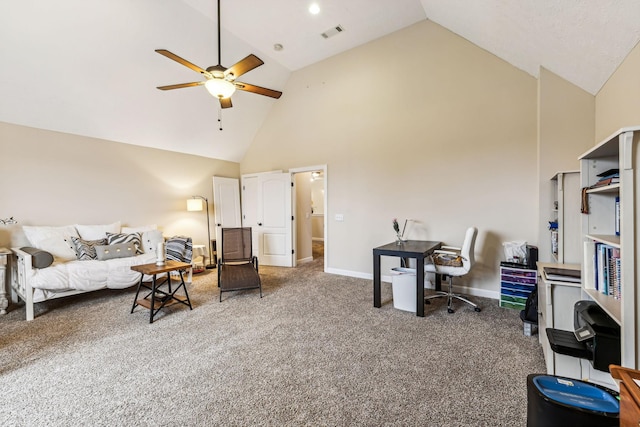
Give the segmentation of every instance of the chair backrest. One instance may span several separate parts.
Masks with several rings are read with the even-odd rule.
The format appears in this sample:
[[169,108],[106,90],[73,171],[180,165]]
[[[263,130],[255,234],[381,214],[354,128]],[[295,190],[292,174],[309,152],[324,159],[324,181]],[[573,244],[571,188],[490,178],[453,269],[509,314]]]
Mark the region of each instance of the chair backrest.
[[466,232],[464,241],[461,248],[461,255],[463,258],[463,268],[468,272],[471,268],[475,262],[475,258],[474,254],[475,250],[475,242],[477,235],[478,231],[476,227],[469,227]]
[[221,262],[236,262],[251,261],[253,256],[252,251],[252,232],[251,227],[240,227],[236,228],[222,228],[222,247]]

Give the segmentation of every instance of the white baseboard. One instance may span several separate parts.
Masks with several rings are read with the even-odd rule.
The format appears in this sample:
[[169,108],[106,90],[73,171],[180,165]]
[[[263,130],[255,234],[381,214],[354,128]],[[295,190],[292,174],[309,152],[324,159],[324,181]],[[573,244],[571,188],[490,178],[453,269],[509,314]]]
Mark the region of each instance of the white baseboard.
[[297,265],[298,264],[305,263],[313,261],[313,256],[305,258],[296,260]]
[[[499,291],[495,291],[454,285],[453,288],[454,292],[466,295],[476,296],[498,300],[500,299],[500,295]],[[325,271],[327,273],[339,275],[364,279],[373,280],[373,274],[368,273],[357,272],[346,270],[330,268],[326,268]],[[381,282],[388,283],[390,284],[392,280],[390,275],[381,275]],[[435,287],[434,283],[430,282],[426,288],[430,289],[434,289]],[[441,286],[445,290],[448,285],[444,280]]]
[[322,241],[323,243],[324,239],[325,238],[320,237],[312,237],[312,241]]

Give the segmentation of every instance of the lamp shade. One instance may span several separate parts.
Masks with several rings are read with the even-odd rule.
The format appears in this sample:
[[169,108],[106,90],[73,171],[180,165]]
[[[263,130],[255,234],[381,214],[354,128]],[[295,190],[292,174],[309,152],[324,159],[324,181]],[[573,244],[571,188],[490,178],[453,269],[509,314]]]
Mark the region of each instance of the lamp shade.
[[235,92],[235,88],[234,84],[222,78],[212,78],[207,80],[205,84],[206,89],[208,90],[210,94],[218,98],[227,98],[231,96]]
[[187,202],[187,211],[202,211],[203,209],[203,200],[201,199],[188,199]]

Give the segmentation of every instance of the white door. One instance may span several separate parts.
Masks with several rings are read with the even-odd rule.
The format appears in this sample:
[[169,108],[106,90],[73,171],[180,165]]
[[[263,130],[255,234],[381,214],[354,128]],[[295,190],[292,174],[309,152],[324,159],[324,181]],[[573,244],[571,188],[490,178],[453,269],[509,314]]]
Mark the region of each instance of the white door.
[[253,253],[258,256],[261,265],[283,266],[292,267],[292,231],[291,208],[291,173],[273,172],[242,175],[242,218],[243,226],[252,228]]
[[257,216],[258,252],[260,263],[266,265],[292,267],[292,216],[291,212],[292,196],[292,182],[290,173],[271,173],[258,176],[258,212]]
[[242,227],[240,201],[239,180],[235,178],[218,177],[214,175],[213,180],[213,200],[215,219],[215,237],[217,245],[221,245],[221,227]]

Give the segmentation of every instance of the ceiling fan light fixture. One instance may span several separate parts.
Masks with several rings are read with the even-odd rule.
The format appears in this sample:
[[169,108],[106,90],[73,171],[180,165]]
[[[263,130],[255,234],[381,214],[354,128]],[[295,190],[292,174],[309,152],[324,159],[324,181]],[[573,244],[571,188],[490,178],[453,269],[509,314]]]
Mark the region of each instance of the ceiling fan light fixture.
[[224,79],[213,78],[206,81],[205,86],[209,93],[213,96],[217,98],[228,98],[234,93],[236,89],[234,84]]

